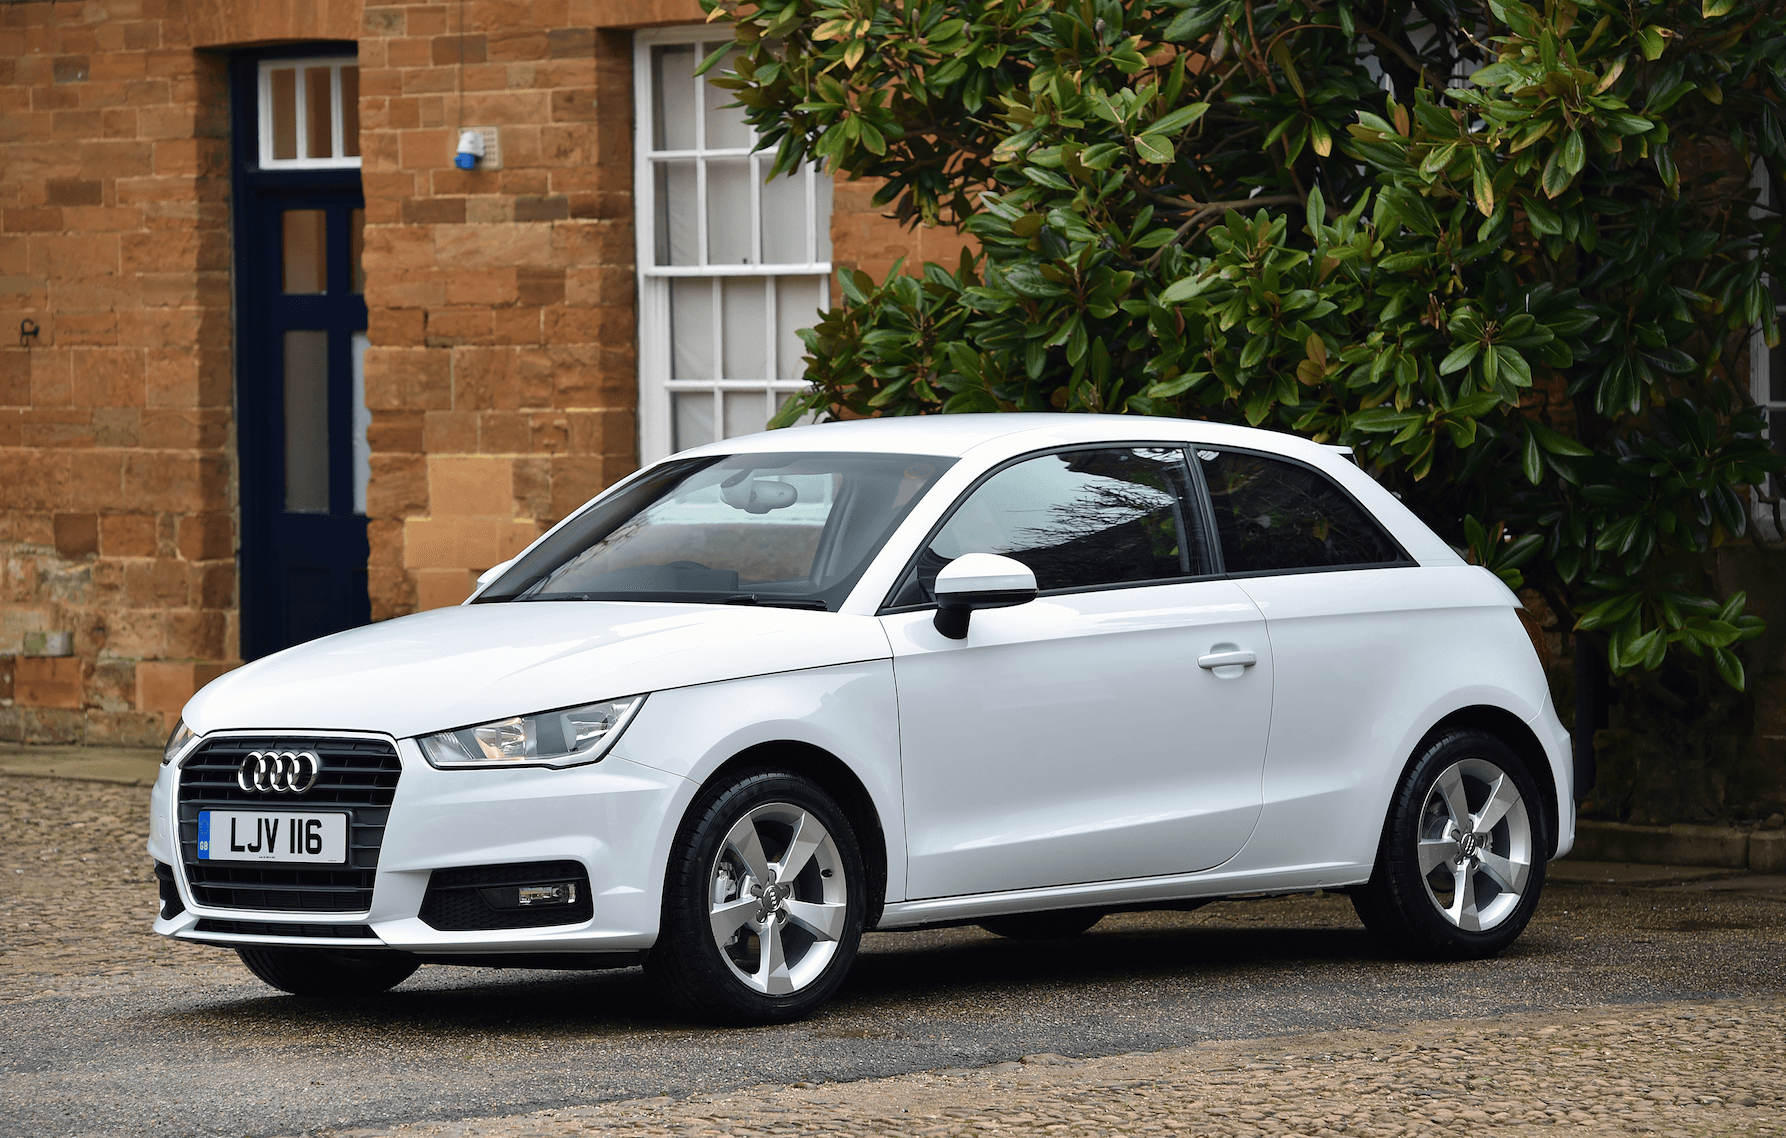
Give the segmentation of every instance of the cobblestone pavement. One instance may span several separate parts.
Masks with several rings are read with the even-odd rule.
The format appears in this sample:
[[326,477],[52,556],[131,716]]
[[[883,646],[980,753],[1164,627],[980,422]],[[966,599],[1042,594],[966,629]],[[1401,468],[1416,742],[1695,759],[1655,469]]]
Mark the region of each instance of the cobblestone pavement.
[[1328,1033],[1313,1037],[1213,1042],[1196,1047],[1079,1061],[1045,1053],[975,1071],[936,1072],[821,1086],[763,1087],[681,1100],[638,1100],[543,1111],[515,1117],[345,1132],[360,1138],[558,1138],[589,1134],[673,1136],[796,1134],[1083,1136],[1146,1134],[1238,1136],[1268,1134],[1400,1136],[1441,1131],[1499,1135],[1556,1134],[1765,1135],[1786,1133],[1786,1006],[1779,1002],[1722,1002],[1696,1005],[1627,1007],[1612,1019],[1549,1015]]
[[1342,897],[1326,896],[1215,904],[1192,913],[1113,915],[1087,936],[1053,947],[1003,941],[971,928],[873,936],[841,996],[807,1023],[753,1031],[694,1030],[664,1015],[635,970],[591,975],[428,967],[390,995],[348,1006],[295,1001],[260,986],[226,951],[165,941],[149,932],[155,889],[143,847],[148,789],[127,786],[0,775],[0,1133],[190,1136],[350,1133],[390,1136],[841,1132],[976,1135],[1528,1133],[1785,1134],[1786,903],[1709,884],[1639,889],[1552,885],[1527,936],[1495,961],[1440,967],[1377,957]]

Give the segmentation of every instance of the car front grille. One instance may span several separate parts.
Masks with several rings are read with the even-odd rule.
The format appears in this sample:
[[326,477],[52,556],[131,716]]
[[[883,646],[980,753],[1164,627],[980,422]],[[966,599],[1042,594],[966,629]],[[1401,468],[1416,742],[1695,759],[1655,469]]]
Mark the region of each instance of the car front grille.
[[[335,738],[293,735],[225,738],[202,743],[182,765],[179,780],[179,818],[182,861],[195,903],[202,906],[275,911],[328,912],[363,912],[370,908],[380,848],[402,766],[391,741],[377,738]],[[197,857],[198,817],[203,808],[335,809],[349,815],[347,864],[327,866],[200,862]],[[236,781],[243,758],[251,751],[305,751],[315,752],[322,764],[314,786],[302,794],[243,791]]]

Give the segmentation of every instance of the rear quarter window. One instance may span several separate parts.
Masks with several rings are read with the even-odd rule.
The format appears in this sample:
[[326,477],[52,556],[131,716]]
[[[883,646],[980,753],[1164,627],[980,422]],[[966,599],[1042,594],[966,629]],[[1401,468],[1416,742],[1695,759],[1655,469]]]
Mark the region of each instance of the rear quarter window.
[[1406,565],[1415,563],[1381,525],[1338,484],[1316,469],[1294,462],[1249,452],[1199,449],[1197,453],[1208,490],[1227,574],[1251,574]]

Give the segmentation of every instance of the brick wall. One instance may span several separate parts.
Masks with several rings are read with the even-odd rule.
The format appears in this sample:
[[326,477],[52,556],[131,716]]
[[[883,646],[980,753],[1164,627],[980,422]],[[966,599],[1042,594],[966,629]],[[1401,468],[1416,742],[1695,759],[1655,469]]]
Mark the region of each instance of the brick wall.
[[[459,601],[485,570],[636,465],[631,28],[702,20],[696,0],[472,0],[447,4],[364,4],[359,0],[98,0],[0,5],[0,486],[0,740],[157,743],[191,692],[238,661],[239,635],[233,447],[227,52],[231,46],[313,40],[359,43],[371,412],[370,585],[375,620]],[[904,232],[868,205],[872,183],[839,183],[833,225],[837,261],[881,275],[899,254],[954,263],[953,234]],[[502,168],[462,173],[450,161],[461,125],[500,129]],[[72,657],[27,655],[32,633],[71,631]],[[42,330],[22,347],[13,333],[26,318]]]
[[[222,58],[193,53],[178,4],[0,4],[0,343],[0,670],[11,675],[11,691],[0,683],[0,739],[156,743],[166,736],[167,679],[226,667],[237,646],[231,465],[227,91]],[[27,633],[72,631],[73,658],[23,657]],[[42,329],[21,348],[18,323],[28,318]]]

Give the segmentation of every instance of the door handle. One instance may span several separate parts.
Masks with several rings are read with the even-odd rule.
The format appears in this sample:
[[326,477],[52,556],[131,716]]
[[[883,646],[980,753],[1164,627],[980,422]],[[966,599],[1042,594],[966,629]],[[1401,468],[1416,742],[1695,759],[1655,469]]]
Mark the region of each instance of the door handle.
[[1249,667],[1257,664],[1257,655],[1249,651],[1223,651],[1206,654],[1199,657],[1197,661],[1199,667],[1212,670],[1220,667],[1233,666]]

